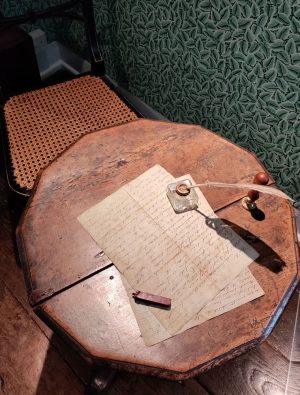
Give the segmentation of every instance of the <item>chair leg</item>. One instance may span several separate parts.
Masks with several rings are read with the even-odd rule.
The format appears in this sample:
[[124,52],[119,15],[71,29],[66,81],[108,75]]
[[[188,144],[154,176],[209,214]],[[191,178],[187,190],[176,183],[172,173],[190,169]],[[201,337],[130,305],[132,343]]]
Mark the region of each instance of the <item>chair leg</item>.
[[116,375],[116,371],[112,369],[108,368],[100,368],[92,378],[90,382],[87,386],[85,391],[85,395],[94,395],[103,394],[108,390],[114,379]]

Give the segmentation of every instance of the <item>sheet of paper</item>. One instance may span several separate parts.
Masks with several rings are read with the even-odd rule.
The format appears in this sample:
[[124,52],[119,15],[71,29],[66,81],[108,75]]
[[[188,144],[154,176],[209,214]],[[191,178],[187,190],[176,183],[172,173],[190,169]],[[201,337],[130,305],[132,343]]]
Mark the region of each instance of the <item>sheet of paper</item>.
[[[229,311],[244,304],[264,295],[264,291],[254,277],[249,269],[245,269],[228,285],[209,303],[194,316],[178,333],[182,332]],[[122,280],[127,292],[130,303],[133,310],[144,341],[146,345],[151,346],[173,336],[162,326],[149,307],[136,303],[132,297],[133,289],[122,275]],[[175,180],[190,179],[194,185],[194,180],[187,174]],[[197,188],[196,191],[200,200],[201,200],[201,192]]]
[[246,243],[217,217],[202,194],[199,204],[199,210],[180,214],[175,214],[166,195],[166,186],[175,180],[165,169],[156,165],[78,217],[80,222],[109,257],[133,288],[171,298],[173,307],[169,311],[152,308],[152,312],[169,334],[174,335],[185,325],[244,269],[258,256],[255,250]]
[[[182,333],[184,331],[200,324],[208,320],[218,316],[255,299],[265,294],[264,292],[248,268],[246,268],[234,279],[232,283],[228,285],[209,303],[192,318],[184,327],[180,329],[178,333]],[[122,276],[122,280],[127,292],[130,303],[133,310],[144,341],[147,346],[151,346],[173,336],[162,326],[149,307],[136,303],[132,297],[133,289],[126,280],[124,276]]]

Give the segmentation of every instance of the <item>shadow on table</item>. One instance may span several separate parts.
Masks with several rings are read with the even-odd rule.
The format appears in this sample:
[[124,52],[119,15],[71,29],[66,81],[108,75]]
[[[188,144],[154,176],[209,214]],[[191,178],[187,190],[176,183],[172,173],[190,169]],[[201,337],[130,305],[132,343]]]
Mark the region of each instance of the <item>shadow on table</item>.
[[271,271],[271,272],[278,273],[282,271],[285,265],[284,261],[280,257],[275,251],[260,239],[250,232],[227,220],[223,220],[224,223],[229,226],[243,239],[249,244],[258,252],[259,256],[255,261],[258,264],[265,267]]
[[[232,234],[231,230],[235,231],[239,236],[249,244],[258,252],[259,256],[255,261],[258,264],[265,267],[274,273],[278,273],[283,270],[285,264],[278,254],[270,247],[264,242],[253,234],[247,230],[227,220],[216,217],[211,218],[203,213],[197,208],[196,212],[205,218],[205,222],[207,226],[216,231],[219,236],[227,240],[232,241]],[[233,241],[232,243],[235,248],[240,248]]]

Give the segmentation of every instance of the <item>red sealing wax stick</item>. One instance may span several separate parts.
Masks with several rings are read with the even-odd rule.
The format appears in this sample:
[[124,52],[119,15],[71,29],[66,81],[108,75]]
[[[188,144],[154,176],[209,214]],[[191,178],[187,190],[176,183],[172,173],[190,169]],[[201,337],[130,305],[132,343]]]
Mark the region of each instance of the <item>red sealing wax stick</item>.
[[143,292],[139,291],[137,291],[131,294],[136,301],[140,301],[145,302],[159,306],[166,308],[171,308],[171,299],[164,297]]

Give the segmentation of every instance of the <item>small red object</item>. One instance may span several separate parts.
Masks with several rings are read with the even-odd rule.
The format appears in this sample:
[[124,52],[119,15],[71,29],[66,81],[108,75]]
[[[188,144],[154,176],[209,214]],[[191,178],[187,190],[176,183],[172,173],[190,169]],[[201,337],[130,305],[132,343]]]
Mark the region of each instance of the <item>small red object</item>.
[[171,308],[171,299],[164,297],[143,292],[139,291],[135,291],[137,292],[132,293],[133,298],[137,301],[141,301],[145,302],[159,306],[167,308]]
[[[256,174],[253,180],[254,185],[255,184],[262,185],[267,185],[269,181],[269,177],[267,173],[263,172],[260,172]],[[251,190],[249,191],[248,191],[247,195],[250,199],[252,203],[258,199],[259,197],[259,192],[255,190]]]
[[255,190],[252,190],[248,191],[247,196],[251,199],[251,203],[252,202],[256,201],[259,197],[259,192]]
[[256,184],[263,185],[267,185],[269,181],[269,175],[267,173],[263,172],[260,172],[256,174],[253,181]]

